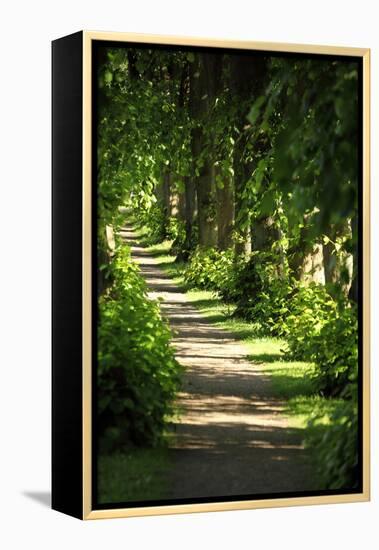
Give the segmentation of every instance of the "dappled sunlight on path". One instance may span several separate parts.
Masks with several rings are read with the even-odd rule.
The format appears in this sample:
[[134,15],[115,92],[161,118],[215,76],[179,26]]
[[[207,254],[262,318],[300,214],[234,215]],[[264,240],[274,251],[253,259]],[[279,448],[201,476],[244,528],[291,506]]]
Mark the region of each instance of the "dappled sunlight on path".
[[292,492],[313,490],[311,474],[301,442],[301,431],[289,427],[283,412],[285,404],[272,395],[269,376],[265,373],[262,362],[249,362],[247,357],[251,352],[229,332],[215,326],[188,302],[187,297],[159,267],[156,259],[148,254],[146,250],[136,242],[132,227],[125,227],[121,232],[123,239],[130,245],[133,259],[137,261],[150,290],[148,297],[161,300],[162,314],[168,319],[174,334],[172,343],[176,351],[177,360],[185,367],[183,386],[178,398],[178,405],[181,412],[180,420],[175,426],[175,436],[170,448],[173,464],[173,468],[166,498],[188,498],[252,494]]

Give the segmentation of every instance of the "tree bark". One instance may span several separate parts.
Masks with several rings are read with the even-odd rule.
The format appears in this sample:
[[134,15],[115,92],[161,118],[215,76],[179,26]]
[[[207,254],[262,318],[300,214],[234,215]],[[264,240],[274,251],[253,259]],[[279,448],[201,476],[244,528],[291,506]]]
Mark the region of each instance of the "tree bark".
[[193,248],[195,243],[194,232],[196,209],[196,190],[195,186],[194,179],[190,177],[185,177],[185,227],[186,237],[181,256],[183,260],[188,260],[189,255]]
[[358,240],[358,214],[354,216],[351,222],[352,238],[353,245],[352,264],[351,269],[352,277],[351,284],[348,295],[350,299],[358,304],[360,291],[359,286],[359,263]]
[[314,243],[310,251],[302,258],[302,260],[299,271],[299,280],[306,284],[312,282],[321,284],[325,284],[325,277],[323,263],[323,246],[319,243]]
[[248,133],[244,130],[248,123],[247,116],[250,110],[252,103],[263,91],[266,82],[267,64],[266,57],[258,56],[253,60],[248,56],[233,53],[230,57],[230,77],[231,101],[238,99],[237,110],[237,115],[235,123],[237,128],[237,137],[234,149],[233,161],[234,175],[234,187],[235,217],[236,227],[239,237],[235,245],[235,252],[237,257],[243,254],[248,254],[251,250],[251,234],[248,213],[245,207],[244,190],[254,168],[254,161],[248,161],[244,158],[249,139]]
[[[221,67],[221,56],[217,54],[196,54],[195,59],[190,68],[190,112],[195,123],[195,127],[192,132],[193,176],[197,195],[199,246],[210,247],[217,245],[216,190],[214,160],[211,149],[212,145],[206,142],[205,128],[207,117],[215,99],[216,89]],[[203,155],[204,149],[207,149],[207,154]]]
[[267,216],[253,220],[251,227],[251,244],[252,251],[272,252],[276,256],[273,256],[278,278],[283,276],[285,272],[285,252],[280,244],[279,244],[282,237],[282,230],[276,225],[274,220],[271,216]]
[[343,249],[338,251],[332,241],[336,241],[340,237],[351,238],[352,234],[351,221],[347,220],[331,228],[328,237],[332,240],[323,245],[325,281],[329,288],[331,295],[338,295],[340,291],[347,297],[349,294],[352,283],[353,273],[353,256]]
[[222,187],[219,185],[216,186],[217,210],[217,226],[218,230],[217,241],[218,248],[221,250],[225,250],[232,245],[232,236],[234,221],[234,202],[233,179],[231,175],[223,178],[222,183]]
[[155,195],[157,200],[157,204],[161,212],[162,216],[162,221],[160,231],[160,238],[165,239],[169,218],[171,215],[171,174],[167,169],[163,174],[161,181],[155,188]]
[[288,263],[295,279],[306,284],[311,282],[315,282],[325,284],[324,261],[322,244],[314,241],[311,242],[308,236],[309,232],[307,227],[313,214],[309,213],[304,216],[299,238],[293,249],[288,251]]
[[323,248],[321,243],[316,241],[314,237],[310,234],[309,228],[311,224],[314,212],[307,212],[302,218],[300,225],[300,230],[298,235],[290,234],[290,239],[293,244],[287,251],[288,266],[295,279],[304,283],[315,282],[325,283],[325,279],[323,263]]

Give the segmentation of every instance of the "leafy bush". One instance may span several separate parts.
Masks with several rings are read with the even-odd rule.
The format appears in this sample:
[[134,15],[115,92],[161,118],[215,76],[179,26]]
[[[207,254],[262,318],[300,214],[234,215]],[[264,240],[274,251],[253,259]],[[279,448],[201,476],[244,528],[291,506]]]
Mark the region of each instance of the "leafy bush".
[[285,329],[289,350],[289,354],[292,359],[301,359],[310,360],[314,349],[314,339],[319,335],[322,328],[335,313],[337,304],[327,292],[323,285],[312,282],[305,286],[300,284],[297,291],[292,297],[290,311],[286,319],[286,324]]
[[287,341],[290,357],[312,362],[316,364],[314,379],[316,392],[329,396],[344,396],[349,389],[350,383],[356,380],[358,365],[358,332],[356,307],[346,302],[338,303],[332,299],[321,285],[312,284],[307,287],[301,287],[291,303],[291,313],[288,317],[286,326],[287,334]]
[[174,241],[171,248],[171,254],[178,254],[187,246],[186,239],[185,225],[183,221],[173,216],[167,217],[162,208],[159,204],[155,203],[148,209],[142,209],[137,207],[138,213],[137,218],[139,226],[147,228],[149,233],[149,234],[145,241],[150,245],[158,244],[166,240]]
[[253,252],[249,260],[239,272],[235,284],[234,300],[237,304],[236,315],[248,320],[260,322],[263,332],[268,332],[274,335],[282,335],[285,318],[289,312],[289,302],[292,296],[293,288],[289,277],[285,270],[278,271],[278,259],[272,252]]
[[178,240],[179,242],[183,242],[185,238],[184,222],[174,217],[170,217],[166,225],[166,238],[173,241]]
[[149,244],[155,244],[159,243],[163,241],[167,238],[167,233],[166,218],[165,214],[160,206],[156,203],[146,210],[139,209],[137,218],[142,226],[145,225],[149,230]]
[[[312,450],[312,455],[317,468],[321,486],[327,489],[357,488],[359,479],[358,448],[358,419],[357,398],[353,398],[339,403],[325,425],[325,419],[316,415],[311,418],[308,424],[308,435],[306,439],[306,446]],[[356,386],[351,394],[356,397]]]
[[314,350],[312,354],[312,359],[318,367],[315,380],[317,390],[324,395],[339,395],[343,397],[350,392],[350,384],[357,380],[358,370],[358,324],[357,315],[355,307],[347,307],[336,316],[328,321],[314,340]]
[[119,247],[113,260],[111,269],[113,285],[99,301],[98,350],[98,423],[101,449],[105,452],[132,443],[138,445],[155,445],[160,441],[169,415],[173,413],[173,400],[179,385],[181,368],[175,359],[173,350],[169,345],[170,331],[166,323],[162,320],[157,302],[147,299],[145,283],[138,271],[138,267],[131,261],[128,247]]
[[196,248],[194,252],[191,254],[189,263],[185,270],[184,275],[185,280],[189,286],[196,288],[215,291],[223,294],[226,289],[226,285],[232,287],[233,283],[233,253],[231,250],[225,251],[220,251],[214,248]]
[[277,265],[271,253],[256,252],[251,255],[247,262],[244,258],[236,259],[233,250],[219,251],[213,248],[207,249],[198,248],[190,257],[190,261],[184,273],[186,283],[193,287],[215,291],[224,301],[236,304],[235,316],[261,323],[262,331],[278,335],[283,333],[283,320],[289,311],[288,301],[293,291],[289,277],[285,274],[279,277]]
[[177,218],[173,217],[170,217],[167,224],[166,231],[166,238],[173,241],[170,253],[178,255],[186,248],[186,238],[185,223]]

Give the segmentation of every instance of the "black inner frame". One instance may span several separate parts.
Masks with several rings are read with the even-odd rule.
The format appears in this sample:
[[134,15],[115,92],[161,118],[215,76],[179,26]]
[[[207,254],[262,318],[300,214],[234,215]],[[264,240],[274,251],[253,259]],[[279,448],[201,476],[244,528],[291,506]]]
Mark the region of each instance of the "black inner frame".
[[[92,265],[92,339],[92,433],[92,510],[102,510],[112,508],[133,508],[153,506],[228,502],[336,495],[363,493],[363,295],[363,140],[363,57],[351,56],[263,51],[176,45],[92,40],[92,51],[91,83],[92,91],[92,154],[91,158],[92,170],[92,229],[91,233]],[[160,49],[171,51],[190,51],[221,53],[226,54],[238,51],[239,54],[262,56],[343,61],[347,62],[356,61],[358,66],[358,134],[357,139],[358,157],[358,261],[358,338],[358,437],[359,483],[356,489],[323,490],[315,491],[250,494],[199,498],[114,502],[98,504],[98,466],[97,462],[98,452],[97,421],[97,337],[98,315],[97,278],[97,253],[97,153],[98,103],[98,91],[97,78],[99,62],[99,48],[111,48]]]

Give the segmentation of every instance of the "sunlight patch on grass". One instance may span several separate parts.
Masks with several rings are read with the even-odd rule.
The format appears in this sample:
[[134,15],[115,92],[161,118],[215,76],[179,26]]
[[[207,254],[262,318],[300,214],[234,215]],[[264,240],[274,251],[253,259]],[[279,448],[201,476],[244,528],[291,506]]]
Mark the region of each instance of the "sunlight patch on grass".
[[335,409],[341,404],[342,400],[334,398],[325,398],[321,396],[314,395],[312,396],[301,396],[295,397],[289,400],[288,406],[291,422],[291,426],[301,428],[307,428],[307,424],[311,416],[318,416],[317,425],[321,424],[326,426],[332,424],[331,418]]

